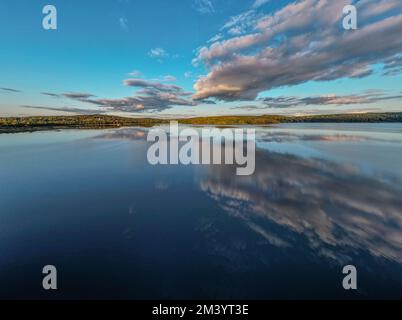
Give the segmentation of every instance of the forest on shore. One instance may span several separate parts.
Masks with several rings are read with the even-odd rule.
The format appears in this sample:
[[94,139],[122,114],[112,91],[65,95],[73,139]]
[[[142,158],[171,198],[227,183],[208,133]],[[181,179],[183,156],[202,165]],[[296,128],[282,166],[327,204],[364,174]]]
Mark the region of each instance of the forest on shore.
[[[44,116],[22,117],[6,117],[0,118],[0,133],[25,132],[42,130],[65,129],[99,129],[140,126],[147,127],[168,123],[175,119],[141,118],[123,117],[108,115],[76,115],[74,116]],[[265,125],[285,123],[371,123],[394,122],[402,122],[402,111],[395,113],[364,113],[344,114],[322,115],[300,116],[263,115],[257,116],[226,116],[200,117],[180,119],[175,120],[182,124],[195,125],[212,125],[219,126],[242,125]]]

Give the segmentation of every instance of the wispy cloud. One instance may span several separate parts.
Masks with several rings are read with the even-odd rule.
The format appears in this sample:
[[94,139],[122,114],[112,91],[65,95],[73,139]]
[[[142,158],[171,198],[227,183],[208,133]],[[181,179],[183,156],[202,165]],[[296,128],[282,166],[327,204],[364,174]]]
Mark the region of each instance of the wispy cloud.
[[79,100],[87,99],[91,97],[93,97],[95,96],[89,93],[77,93],[71,92],[73,93],[63,93],[62,96],[72,99]]
[[402,100],[402,94],[387,94],[381,91],[371,90],[361,94],[339,95],[333,94],[313,96],[301,97],[289,96],[269,97],[258,100],[263,103],[263,106],[254,106],[238,107],[239,110],[243,108],[248,109],[250,108],[255,109],[278,108],[287,108],[305,106],[337,106],[354,105],[369,104],[392,100]]
[[255,9],[258,8],[267,3],[271,1],[269,0],[255,0],[255,1],[252,7],[253,8]]
[[384,75],[389,76],[395,76],[401,74],[402,74],[402,55],[400,55],[391,58],[385,61],[384,66]]
[[215,12],[215,9],[213,4],[211,0],[194,0],[193,6],[195,10],[201,14],[211,14]]
[[89,93],[72,92],[64,93],[57,93],[45,92],[41,92],[42,95],[44,95],[56,98],[62,98],[62,97],[71,99],[81,101],[85,100],[89,98],[93,97],[95,96]]
[[161,60],[168,57],[169,55],[167,51],[165,49],[161,48],[154,48],[149,51],[148,56],[154,59]]
[[141,77],[142,75],[142,73],[140,71],[136,70],[135,70],[131,72],[130,71],[129,76],[136,77]]
[[261,14],[254,10],[249,10],[247,11],[235,16],[233,16],[228,20],[220,30],[222,32],[226,31],[230,36],[238,36],[250,31],[253,29],[255,22]]
[[126,32],[129,31],[128,20],[128,19],[124,17],[120,17],[119,20],[119,24],[121,29]]
[[350,105],[369,104],[376,103],[384,101],[393,100],[398,100],[402,99],[402,94],[396,95],[392,95],[386,94],[382,92],[373,91],[372,93],[371,91],[363,94],[345,95],[338,95],[334,94],[314,96],[302,97],[296,97],[292,96],[288,97],[283,96],[279,97],[269,97],[261,99],[264,105],[269,108],[285,108],[303,106],[318,106],[334,105],[339,106]]
[[[131,78],[123,80],[123,85],[137,89],[133,96],[114,99],[104,98],[98,98],[94,95],[90,93],[80,92],[56,93],[48,92],[41,92],[42,95],[58,98],[65,98],[96,106],[105,112],[110,111],[131,112],[135,113],[163,111],[174,106],[194,106],[199,104],[190,98],[194,93],[186,91],[180,86],[171,83],[177,80],[171,75],[167,75],[158,80],[149,80],[141,78]],[[75,109],[70,107],[56,108],[52,107],[48,109],[68,112],[93,113],[98,113],[98,110]],[[46,109],[46,107],[34,107],[40,109]],[[138,72],[133,73],[138,75]]]
[[123,84],[130,87],[132,87],[154,89],[166,92],[179,92],[183,89],[179,86],[170,84],[165,84],[160,82],[147,80],[138,78],[133,78],[131,79],[127,79],[123,81]]
[[193,73],[190,71],[188,71],[184,73],[184,77],[187,79],[189,79],[193,77]]
[[94,114],[98,114],[105,113],[105,110],[98,110],[84,109],[72,107],[56,107],[36,106],[24,105],[20,107],[34,109],[38,109],[42,110],[55,111],[72,113],[77,114],[87,115]]
[[0,87],[0,90],[8,92],[17,93],[23,92],[17,89],[2,87]]
[[[182,87],[172,84],[165,83],[161,81],[156,81],[137,78],[131,78],[123,81],[124,86],[136,88],[137,90],[133,96],[115,99],[110,99],[106,98],[102,99],[94,99],[90,96],[82,98],[82,102],[90,103],[110,111],[133,112],[153,112],[162,111],[170,108],[174,106],[194,106],[198,104],[189,97],[194,93],[185,91]],[[174,80],[171,77],[167,80]]]
[[59,94],[48,92],[41,92],[42,95],[48,96],[56,98],[60,98],[62,96]]
[[332,94],[302,97],[292,96],[266,97],[258,100],[259,105],[247,105],[234,107],[231,109],[238,110],[255,111],[273,108],[282,109],[304,106],[302,107],[323,106],[338,106],[370,104],[393,100],[402,100],[402,93],[398,94],[388,94],[384,92],[376,90],[369,90],[364,93],[360,94],[340,95]]
[[176,82],[177,80],[177,78],[171,75],[168,75],[163,77],[163,81],[170,82]]

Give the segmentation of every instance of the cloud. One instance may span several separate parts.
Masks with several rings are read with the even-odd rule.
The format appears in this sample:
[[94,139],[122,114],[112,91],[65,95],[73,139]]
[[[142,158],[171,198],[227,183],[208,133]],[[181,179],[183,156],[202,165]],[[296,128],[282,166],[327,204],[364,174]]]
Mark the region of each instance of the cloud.
[[211,14],[215,12],[215,8],[214,7],[211,0],[194,0],[193,7],[195,10],[201,14]]
[[184,77],[187,79],[192,78],[193,77],[193,73],[189,71],[188,71],[184,73]]
[[255,0],[255,1],[252,7],[253,8],[255,9],[260,7],[265,4],[269,2],[271,0]]
[[86,102],[92,103],[101,107],[107,108],[109,110],[125,112],[151,112],[162,111],[178,105],[183,106],[191,106],[195,105],[195,103],[178,95],[170,93],[165,93],[158,91],[151,90],[143,91],[143,92],[132,97],[128,97],[119,99],[105,99],[89,100]]
[[377,103],[382,101],[393,100],[397,100],[402,99],[402,94],[396,95],[390,95],[379,92],[368,92],[368,93],[357,95],[359,94],[351,95],[335,95],[335,94],[315,96],[303,97],[296,97],[292,96],[288,97],[280,96],[282,97],[269,97],[261,99],[261,100],[267,107],[272,108],[285,108],[301,106],[328,105],[335,105],[340,106],[347,105],[368,104]]
[[148,54],[149,56],[150,57],[154,59],[161,60],[168,57],[169,56],[166,50],[162,48],[153,48],[155,49],[151,49]]
[[262,6],[270,1],[271,0],[255,0],[255,1],[252,7],[254,9],[256,9]]
[[0,91],[1,90],[8,92],[17,93],[23,92],[21,91],[16,89],[3,87],[0,87]]
[[73,99],[76,100],[84,100],[89,98],[94,97],[94,95],[87,93],[63,93],[61,95],[67,98]]
[[213,43],[218,41],[222,39],[223,39],[223,35],[220,33],[214,36],[209,40],[206,42],[210,43]]
[[241,110],[252,111],[261,110],[265,110],[268,108],[265,106],[249,105],[241,105],[243,106],[238,106],[230,108],[233,110]]
[[235,167],[227,166],[211,166],[200,182],[200,188],[233,218],[238,220],[272,245],[280,248],[285,244],[298,250],[305,250],[305,255],[312,254],[342,264],[364,253],[376,258],[386,259],[402,264],[402,218],[401,214],[402,202],[400,195],[402,191],[400,178],[396,177],[394,181],[389,181],[380,176],[363,174],[357,167],[316,159],[311,159],[272,152],[264,152],[257,149],[256,156],[256,171],[254,176],[244,179],[235,175]]
[[128,20],[128,19],[124,17],[120,17],[119,20],[119,24],[121,29],[126,32],[129,31]]
[[[159,80],[148,80],[140,78],[132,78],[123,80],[123,85],[137,89],[133,96],[113,99],[105,98],[98,98],[94,95],[89,93],[72,92],[66,93],[59,93],[43,92],[40,94],[58,98],[65,98],[97,106],[98,108],[102,108],[102,112],[110,111],[131,112],[141,113],[142,112],[153,112],[162,111],[170,108],[174,106],[195,106],[199,104],[191,99],[193,92],[184,91],[180,86],[169,83],[175,81],[176,78],[168,75]],[[83,113],[99,113],[99,110],[88,110],[68,108],[49,108],[49,110]],[[44,109],[44,107],[36,107]]]
[[261,16],[257,11],[253,10],[249,10],[239,15],[231,17],[227,23],[221,28],[221,32],[225,31],[231,36],[238,36],[251,31],[256,19]]
[[44,95],[56,98],[60,98],[62,96],[59,94],[48,92],[41,92],[42,95]]
[[200,49],[194,62],[198,63],[203,62],[211,71],[197,81],[194,87],[196,91],[193,99],[215,98],[228,101],[235,100],[254,100],[261,92],[279,87],[296,85],[310,81],[327,81],[343,78],[361,78],[373,74],[373,64],[381,64],[402,52],[402,3],[398,0],[362,0],[357,3],[359,15],[359,30],[347,31],[342,28],[343,6],[352,1],[314,0],[304,0],[289,4],[271,15],[266,15],[253,21],[253,30],[246,34],[211,44]]
[[183,89],[179,86],[170,84],[166,84],[156,81],[151,81],[143,79],[135,78],[130,78],[132,79],[127,79],[123,81],[124,85],[131,87],[144,88],[149,88],[156,89],[161,91],[170,92],[179,92]]
[[128,74],[133,77],[137,78],[142,76],[142,73],[140,71],[136,70],[133,71]]
[[61,93],[41,92],[42,95],[44,95],[56,98],[66,98],[78,101],[85,101],[90,98],[95,96],[89,93],[72,92],[66,93]]
[[109,110],[125,112],[151,112],[162,111],[170,108],[174,106],[194,106],[198,104],[188,97],[193,93],[184,91],[182,87],[176,85],[163,83],[159,81],[152,81],[143,79],[133,78],[124,80],[123,84],[137,89],[134,96],[115,99],[95,99],[85,98],[82,102],[90,103]]
[[72,107],[52,107],[38,106],[34,106],[24,105],[20,107],[33,109],[37,109],[53,111],[67,112],[72,113],[85,115],[98,114],[106,112],[103,110],[96,110],[84,109]]
[[384,75],[389,76],[393,76],[398,75],[402,73],[402,55],[398,55],[398,56],[393,57],[385,61],[384,66]]
[[175,82],[177,81],[176,77],[169,75],[163,77],[163,81],[170,82]]

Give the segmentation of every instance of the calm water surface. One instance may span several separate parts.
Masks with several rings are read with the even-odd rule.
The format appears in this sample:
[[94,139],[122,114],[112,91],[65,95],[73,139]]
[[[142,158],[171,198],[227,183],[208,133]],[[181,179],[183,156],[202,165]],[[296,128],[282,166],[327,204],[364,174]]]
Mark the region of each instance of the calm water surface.
[[[98,131],[72,131],[25,133],[0,135],[0,298],[124,298],[128,299],[255,298],[402,298],[402,124],[296,124],[259,128],[257,134],[256,173],[249,177],[237,177],[233,166],[149,166],[146,157],[147,147],[145,129],[138,128]],[[59,288],[58,292],[44,292],[41,286],[43,265],[53,264],[58,268]],[[357,267],[359,291],[347,292],[342,289],[342,267],[350,263]]]

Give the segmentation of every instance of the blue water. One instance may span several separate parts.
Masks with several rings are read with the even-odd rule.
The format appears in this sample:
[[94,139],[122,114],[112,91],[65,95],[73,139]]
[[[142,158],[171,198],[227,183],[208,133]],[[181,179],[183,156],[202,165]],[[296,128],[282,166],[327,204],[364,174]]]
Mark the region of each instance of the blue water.
[[[147,161],[146,130],[138,128],[113,130],[72,130],[0,135],[0,298],[84,298],[140,299],[243,298],[247,299],[310,298],[402,298],[402,124],[294,124],[257,129],[256,173],[249,177],[236,177],[235,166],[150,166]],[[42,267],[51,264],[58,269],[58,291],[45,292],[42,288]],[[342,267],[348,264],[354,264],[358,271],[358,291],[345,291],[342,286]]]

